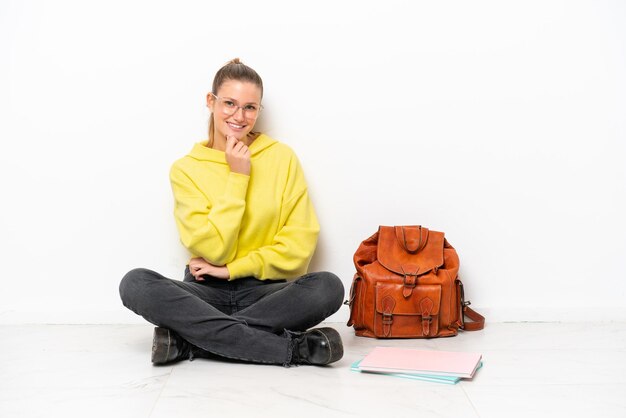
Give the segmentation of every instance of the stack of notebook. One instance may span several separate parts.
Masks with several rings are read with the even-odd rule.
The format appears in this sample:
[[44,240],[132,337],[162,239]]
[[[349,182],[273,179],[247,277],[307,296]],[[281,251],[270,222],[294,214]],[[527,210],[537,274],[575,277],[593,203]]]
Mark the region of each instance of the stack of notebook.
[[377,347],[362,359],[352,364],[351,370],[362,372],[384,374],[399,377],[449,384],[455,384],[462,379],[471,379],[475,373],[482,365],[482,355],[478,353],[420,350],[416,349],[392,347]]

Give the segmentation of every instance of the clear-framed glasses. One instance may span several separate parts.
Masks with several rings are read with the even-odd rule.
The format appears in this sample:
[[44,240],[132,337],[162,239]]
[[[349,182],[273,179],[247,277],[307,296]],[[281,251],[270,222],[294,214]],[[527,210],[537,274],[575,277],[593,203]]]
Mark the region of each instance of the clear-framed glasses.
[[259,104],[254,103],[250,103],[240,106],[237,101],[230,98],[223,98],[211,93],[211,94],[219,103],[222,109],[222,111],[226,116],[231,116],[241,109],[245,117],[249,119],[256,119],[263,106]]

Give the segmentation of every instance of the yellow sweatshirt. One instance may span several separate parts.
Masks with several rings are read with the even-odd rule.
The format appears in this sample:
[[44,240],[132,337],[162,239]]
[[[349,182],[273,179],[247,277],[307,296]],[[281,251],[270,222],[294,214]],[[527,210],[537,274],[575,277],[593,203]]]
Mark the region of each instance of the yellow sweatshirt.
[[316,246],[319,226],[308,192],[302,169],[296,156],[289,147],[262,134],[251,144],[251,176],[231,172],[225,158],[225,153],[205,146],[206,142],[196,144],[188,155],[176,161],[171,167],[170,178],[175,202],[174,215],[182,243],[190,252],[192,257],[201,257],[212,264],[220,266],[227,265],[231,279],[251,276],[261,279],[289,279],[305,274]]

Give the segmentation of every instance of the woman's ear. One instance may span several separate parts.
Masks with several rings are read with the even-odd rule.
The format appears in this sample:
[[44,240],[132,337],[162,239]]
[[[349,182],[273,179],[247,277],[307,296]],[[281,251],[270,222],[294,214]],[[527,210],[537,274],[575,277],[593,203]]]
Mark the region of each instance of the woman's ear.
[[211,93],[209,93],[208,92],[206,102],[207,100],[207,106],[212,113],[215,104],[215,96]]

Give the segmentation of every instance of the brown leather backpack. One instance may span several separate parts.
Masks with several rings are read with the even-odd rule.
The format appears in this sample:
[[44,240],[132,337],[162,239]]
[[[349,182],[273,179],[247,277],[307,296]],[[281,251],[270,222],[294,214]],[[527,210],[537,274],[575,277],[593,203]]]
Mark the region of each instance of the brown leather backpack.
[[[464,299],[463,285],[458,278],[459,258],[456,251],[447,241],[442,232],[431,231],[421,226],[380,226],[378,232],[361,243],[354,256],[354,261],[357,271],[351,287],[350,298],[346,303],[350,306],[351,313],[347,326],[353,326],[357,336],[381,338],[431,338],[457,335],[459,329],[478,330],[484,328],[484,317],[472,310]],[[464,322],[464,316],[469,318],[474,322]]]

